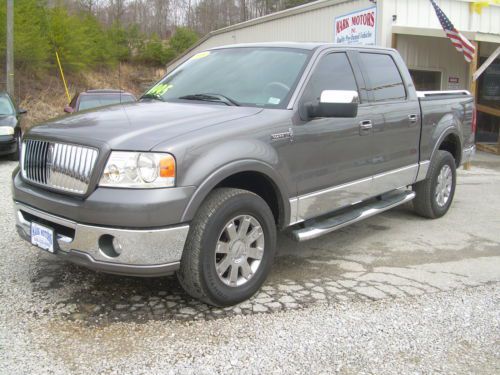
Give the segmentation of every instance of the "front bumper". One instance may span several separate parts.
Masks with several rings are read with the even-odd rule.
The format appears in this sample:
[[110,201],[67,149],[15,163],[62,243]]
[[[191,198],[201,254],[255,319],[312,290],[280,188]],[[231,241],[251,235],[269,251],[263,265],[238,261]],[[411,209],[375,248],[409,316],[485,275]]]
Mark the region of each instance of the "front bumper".
[[[171,274],[179,268],[183,250],[190,225],[182,225],[172,226],[160,229],[121,229],[81,224],[64,218],[47,213],[18,202],[14,202],[16,214],[16,225],[19,235],[24,239],[31,243],[31,222],[35,222],[51,227],[54,231],[54,242],[55,254],[75,263],[97,271],[123,275],[153,277]],[[113,250],[111,239],[115,239],[120,247],[119,253]]]
[[5,136],[0,136],[0,155],[4,155],[11,154],[17,152],[17,143],[15,137],[12,135],[3,135]]

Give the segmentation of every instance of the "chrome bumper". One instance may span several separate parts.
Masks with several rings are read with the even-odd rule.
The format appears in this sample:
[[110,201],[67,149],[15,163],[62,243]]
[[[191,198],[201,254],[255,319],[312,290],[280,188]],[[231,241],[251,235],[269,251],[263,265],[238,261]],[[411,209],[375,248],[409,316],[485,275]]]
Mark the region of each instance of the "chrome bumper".
[[18,202],[14,202],[16,213],[16,225],[19,235],[24,239],[31,242],[31,222],[35,221],[54,229],[54,242],[55,254],[63,257],[70,261],[98,271],[125,275],[142,276],[160,276],[170,274],[178,269],[189,228],[187,224],[159,229],[141,230],[109,228],[82,224],[44,212]]
[[472,161],[473,158],[476,152],[476,147],[474,144],[473,146],[466,148],[463,149],[462,156],[462,164],[464,164]]

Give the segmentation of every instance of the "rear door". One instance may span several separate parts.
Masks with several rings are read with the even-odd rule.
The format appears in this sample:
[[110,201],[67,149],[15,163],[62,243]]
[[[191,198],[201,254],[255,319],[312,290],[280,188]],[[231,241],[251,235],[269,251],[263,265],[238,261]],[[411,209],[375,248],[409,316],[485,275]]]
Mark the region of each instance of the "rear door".
[[338,52],[328,51],[319,57],[306,84],[297,106],[302,109],[306,103],[316,104],[323,90],[349,90],[358,91],[361,99],[357,118],[316,118],[302,121],[293,128],[294,144],[292,148],[295,154],[294,159],[293,172],[296,177],[299,196],[298,207],[298,218],[303,220],[320,215],[365,199],[371,195],[372,176],[371,161],[373,153],[372,129],[363,130],[359,125],[365,121],[372,121],[373,117],[363,94],[364,84],[358,66],[352,63],[348,52]]
[[420,135],[421,130],[420,107],[414,90],[407,89],[412,83],[408,73],[399,70],[395,60],[402,64],[401,58],[390,51],[361,51],[356,54],[366,83],[369,103],[367,107],[373,115],[373,128],[372,145],[373,155],[371,162],[374,177],[373,186],[373,195],[382,193],[411,184],[415,181],[418,170]]

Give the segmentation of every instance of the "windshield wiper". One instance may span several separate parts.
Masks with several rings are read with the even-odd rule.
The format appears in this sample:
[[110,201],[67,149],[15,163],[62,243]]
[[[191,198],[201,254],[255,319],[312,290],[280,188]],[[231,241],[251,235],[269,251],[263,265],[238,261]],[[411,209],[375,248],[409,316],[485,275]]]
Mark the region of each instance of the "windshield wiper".
[[165,101],[161,95],[149,93],[149,94],[147,93],[140,97],[142,98],[139,99],[153,99],[161,101]]
[[178,99],[191,100],[195,100],[215,102],[221,102],[227,105],[232,106],[240,106],[241,104],[235,100],[220,94],[209,93],[205,94],[192,94],[179,97]]

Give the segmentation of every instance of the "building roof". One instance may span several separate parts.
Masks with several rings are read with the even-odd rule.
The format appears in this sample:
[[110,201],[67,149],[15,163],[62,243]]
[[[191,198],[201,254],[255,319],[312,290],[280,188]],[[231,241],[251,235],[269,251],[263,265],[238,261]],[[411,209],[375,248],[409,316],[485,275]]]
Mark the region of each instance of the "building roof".
[[335,47],[339,48],[362,49],[391,50],[391,48],[376,46],[354,45],[349,45],[333,43],[325,42],[259,42],[257,43],[243,43],[213,47],[208,49],[209,50],[223,49],[230,48],[260,47],[281,48],[291,48],[307,50],[313,50],[320,47]]

